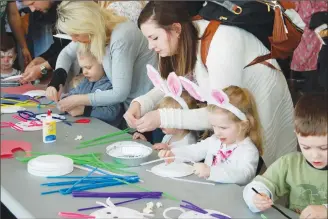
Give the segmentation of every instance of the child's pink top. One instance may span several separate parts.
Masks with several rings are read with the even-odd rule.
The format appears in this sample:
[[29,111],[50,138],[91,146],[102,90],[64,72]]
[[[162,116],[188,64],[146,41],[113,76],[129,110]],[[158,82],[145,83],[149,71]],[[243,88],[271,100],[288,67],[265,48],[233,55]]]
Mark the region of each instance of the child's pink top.
[[300,43],[294,52],[293,58],[291,64],[291,69],[295,71],[311,71],[317,69],[317,61],[319,52],[321,47],[321,43],[317,37],[314,31],[309,29],[309,25],[311,18],[312,14],[322,11],[328,11],[328,1],[310,0],[305,1],[295,1],[295,9],[303,20],[306,25],[303,33],[302,38]]

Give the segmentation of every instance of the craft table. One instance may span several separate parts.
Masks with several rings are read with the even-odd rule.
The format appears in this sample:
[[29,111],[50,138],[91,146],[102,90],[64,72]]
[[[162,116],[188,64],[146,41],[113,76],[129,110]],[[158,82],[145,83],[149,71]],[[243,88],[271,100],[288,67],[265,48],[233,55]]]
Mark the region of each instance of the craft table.
[[[60,218],[57,214],[61,211],[68,212],[77,212],[78,208],[97,206],[96,201],[100,201],[105,202],[105,199],[93,198],[74,198],[70,195],[51,194],[41,196],[40,193],[45,191],[52,190],[56,188],[42,187],[39,185],[48,181],[54,182],[45,178],[33,176],[27,172],[27,165],[14,159],[1,159],[1,202],[18,218]],[[231,184],[219,184],[215,186],[189,183],[166,179],[156,176],[146,170],[159,163],[149,164],[151,165],[135,168],[129,168],[128,170],[136,172],[143,181],[140,185],[154,191],[159,191],[166,192],[179,199],[189,201],[201,207],[220,211],[235,218],[261,218],[259,214],[254,214],[248,209],[243,200],[242,195],[243,188],[237,185]],[[83,149],[74,149],[80,142],[74,140],[77,135],[83,135],[83,141],[119,130],[103,122],[93,118],[90,124],[73,124],[73,126],[69,126],[62,123],[57,123],[57,142],[50,144],[44,144],[42,141],[42,131],[28,132],[18,132],[7,128],[1,129],[2,139],[13,140],[22,140],[32,143],[32,150],[36,152],[80,154],[95,152],[103,152],[105,160],[109,160],[109,158],[105,153],[106,145],[91,147]],[[158,209],[154,208],[155,218],[163,218],[162,214],[164,210],[169,207],[178,207],[180,203],[163,197],[160,201],[164,206]],[[120,186],[110,187],[89,191],[105,191],[107,192],[140,191],[135,188],[125,185]],[[135,209],[141,212],[147,202],[152,201],[155,203],[159,200],[152,200],[146,199],[121,205]],[[284,218],[275,209],[270,209],[263,214],[269,219]],[[285,208],[280,208],[294,219],[300,217],[293,212]],[[14,121],[10,114],[5,114],[0,116],[2,121]],[[75,169],[71,175],[87,175],[86,171]],[[168,214],[173,218],[177,218],[178,213],[173,211]],[[201,180],[195,176],[191,176],[186,179]],[[156,153],[152,153],[151,159],[157,159]],[[90,211],[79,212],[85,214],[90,214]],[[113,202],[122,201],[119,199],[113,199]],[[42,112],[47,110],[41,108]],[[34,112],[39,112],[35,108]],[[68,118],[70,121],[74,118]]]

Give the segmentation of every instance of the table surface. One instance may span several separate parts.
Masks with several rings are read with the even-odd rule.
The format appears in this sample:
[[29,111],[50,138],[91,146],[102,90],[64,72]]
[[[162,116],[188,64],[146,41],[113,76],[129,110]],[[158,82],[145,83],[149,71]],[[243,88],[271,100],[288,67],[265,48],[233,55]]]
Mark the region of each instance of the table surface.
[[[45,187],[41,187],[40,184],[51,180],[31,175],[27,172],[27,165],[14,159],[1,159],[1,202],[18,218],[59,218],[58,212],[77,212],[78,208],[97,206],[96,201],[106,202],[104,198],[97,199],[93,198],[74,198],[69,195],[52,194],[48,195],[39,195],[44,191],[53,190],[53,188]],[[158,177],[146,171],[156,164],[146,166],[127,169],[138,173],[140,178],[145,182],[138,184],[153,191],[159,191],[166,192],[179,199],[189,201],[203,208],[216,210],[229,215],[233,218],[261,218],[259,214],[253,214],[247,207],[242,198],[242,192],[243,188],[234,184],[218,184],[214,186],[210,185],[195,184]],[[77,135],[82,135],[84,140],[89,139],[119,130],[103,122],[93,118],[90,124],[73,124],[73,126],[69,126],[62,123],[57,123],[57,142],[45,145],[42,141],[42,131],[28,132],[21,133],[7,128],[1,129],[2,139],[9,140],[22,140],[32,143],[32,150],[36,152],[81,154],[93,152],[103,152],[103,161],[110,161],[110,159],[105,153],[105,149],[107,145],[103,145],[81,149],[74,149],[80,143],[74,140]],[[166,198],[163,198],[159,200],[164,206],[158,209],[154,208],[155,218],[163,218],[162,212],[169,207],[178,207],[180,203]],[[135,188],[125,185],[92,190],[93,191],[119,192],[128,191],[140,191]],[[145,199],[123,205],[142,212],[147,202],[153,201],[155,204],[158,200]],[[272,208],[263,213],[269,219],[284,217]],[[298,218],[297,214],[285,208],[281,207],[281,209],[293,218]],[[5,114],[1,116],[1,121],[14,121],[10,114]],[[87,175],[86,171],[76,169],[69,175]],[[171,212],[170,216],[177,218],[178,212]],[[200,180],[197,176],[191,176],[186,179]],[[157,159],[156,153],[153,153],[149,159]],[[35,108],[34,112],[45,112],[46,109],[36,110]],[[90,214],[93,210],[89,211],[79,212],[85,214]],[[115,199],[114,202],[118,201],[122,201],[122,199]],[[67,118],[70,120],[74,118]]]

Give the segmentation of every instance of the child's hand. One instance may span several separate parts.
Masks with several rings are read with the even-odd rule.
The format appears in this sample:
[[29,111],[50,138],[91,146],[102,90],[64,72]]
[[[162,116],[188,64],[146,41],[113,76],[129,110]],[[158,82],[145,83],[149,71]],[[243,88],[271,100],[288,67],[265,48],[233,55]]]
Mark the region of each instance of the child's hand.
[[155,150],[169,150],[170,148],[168,144],[164,143],[158,143],[154,144],[152,148]]
[[210,167],[204,163],[195,163],[193,167],[194,167],[194,174],[197,175],[202,178],[208,178],[210,175]]
[[[171,150],[160,150],[158,154],[159,157],[162,158],[169,157],[173,157],[175,156]],[[174,161],[174,158],[169,159],[165,160],[165,162],[169,164],[170,163]]]
[[83,115],[85,107],[86,106],[79,106],[72,109],[73,110],[68,111],[69,114],[74,117],[78,116]]
[[57,88],[50,86],[46,89],[46,95],[47,99],[51,100],[52,101],[58,102],[60,100],[61,92],[63,88],[62,89],[62,85],[60,85],[60,89],[58,93],[56,89]]
[[322,205],[309,205],[301,212],[300,219],[327,219],[327,210],[326,206]]
[[133,135],[133,139],[135,140],[139,139],[145,141],[147,141],[146,137],[142,134],[138,132],[135,132]]
[[253,202],[255,206],[255,207],[261,211],[267,210],[267,209],[271,208],[272,204],[273,206],[273,202],[266,194],[262,193],[259,193],[261,194],[255,194],[253,197]]

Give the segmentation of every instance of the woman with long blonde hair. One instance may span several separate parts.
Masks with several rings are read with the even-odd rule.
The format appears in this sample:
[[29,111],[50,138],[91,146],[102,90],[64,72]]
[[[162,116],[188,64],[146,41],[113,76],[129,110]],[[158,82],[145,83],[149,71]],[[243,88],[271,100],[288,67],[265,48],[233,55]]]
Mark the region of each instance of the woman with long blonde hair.
[[[57,12],[58,16],[57,25],[57,29],[62,32],[71,36],[73,42],[63,49],[57,60],[56,67],[53,77],[48,87],[49,99],[56,101],[62,110],[69,111],[79,106],[104,106],[123,102],[126,109],[129,105],[131,100],[146,93],[152,88],[152,84],[149,80],[146,73],[146,64],[157,65],[157,59],[156,54],[148,49],[148,44],[146,39],[136,25],[122,17],[118,16],[110,10],[101,8],[98,4],[92,1],[63,1],[58,7]],[[102,64],[106,74],[113,86],[112,90],[101,91],[84,95],[74,95],[59,101],[60,89],[60,85],[65,84],[69,67],[76,58],[76,52],[79,47],[83,51],[90,51],[97,61]],[[84,113],[82,108],[80,115]]]

